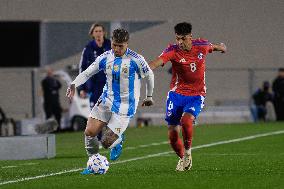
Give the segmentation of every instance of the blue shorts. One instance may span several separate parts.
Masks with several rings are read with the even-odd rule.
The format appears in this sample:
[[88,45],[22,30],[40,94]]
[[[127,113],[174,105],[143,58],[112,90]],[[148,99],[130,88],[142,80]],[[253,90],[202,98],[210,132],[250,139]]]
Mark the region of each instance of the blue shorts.
[[180,125],[180,120],[181,118],[183,113],[186,112],[192,114],[196,119],[199,114],[204,106],[204,101],[205,97],[203,96],[186,96],[170,91],[168,94],[167,100],[166,111],[166,116],[165,120],[167,121],[168,125]]

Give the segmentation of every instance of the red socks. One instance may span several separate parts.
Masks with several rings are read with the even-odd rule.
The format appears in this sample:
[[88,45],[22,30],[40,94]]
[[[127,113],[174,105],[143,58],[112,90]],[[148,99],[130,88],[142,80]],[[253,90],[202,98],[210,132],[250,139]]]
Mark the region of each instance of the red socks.
[[185,149],[189,149],[191,148],[193,133],[193,118],[190,116],[185,114],[185,115],[182,116],[181,120],[182,132],[184,145]]
[[184,146],[180,138],[179,139],[179,134],[176,130],[172,130],[170,131],[169,129],[168,134],[170,142],[171,145],[174,150],[179,157],[182,158],[184,155]]

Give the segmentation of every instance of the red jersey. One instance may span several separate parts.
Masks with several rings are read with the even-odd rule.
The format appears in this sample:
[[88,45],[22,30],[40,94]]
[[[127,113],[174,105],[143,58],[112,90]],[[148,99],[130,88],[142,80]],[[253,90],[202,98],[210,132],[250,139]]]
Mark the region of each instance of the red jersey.
[[212,44],[206,40],[202,39],[192,40],[192,47],[190,51],[181,50],[178,45],[169,45],[163,52],[159,57],[163,59],[163,64],[167,63],[169,60],[172,64],[172,78],[170,86],[171,91],[175,91],[176,93],[181,94],[187,96],[195,96],[199,95],[206,96],[205,75],[205,58],[207,54],[212,52],[213,50]]

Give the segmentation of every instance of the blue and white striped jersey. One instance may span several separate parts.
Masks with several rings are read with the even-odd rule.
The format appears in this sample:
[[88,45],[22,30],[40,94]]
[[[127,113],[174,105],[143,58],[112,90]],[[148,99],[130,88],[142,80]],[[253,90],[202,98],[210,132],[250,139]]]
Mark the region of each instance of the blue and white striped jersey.
[[89,78],[93,75],[97,73],[102,69],[106,75],[107,80],[104,89],[103,93],[101,97],[103,101],[102,103],[109,103],[112,112],[122,115],[126,115],[131,117],[135,114],[140,96],[141,78],[143,78],[152,72],[148,64],[145,60],[143,56],[140,55],[128,48],[125,53],[122,57],[115,57],[113,50],[107,51],[101,55],[83,72],[72,82],[77,87],[85,82]]

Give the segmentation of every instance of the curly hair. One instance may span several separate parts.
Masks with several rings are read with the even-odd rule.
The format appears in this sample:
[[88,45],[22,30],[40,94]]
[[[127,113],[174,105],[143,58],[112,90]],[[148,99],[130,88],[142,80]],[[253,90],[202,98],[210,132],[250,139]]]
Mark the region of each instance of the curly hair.
[[127,30],[121,28],[117,28],[119,29],[116,29],[113,31],[112,40],[118,43],[121,43],[128,42],[129,38],[129,34]]

